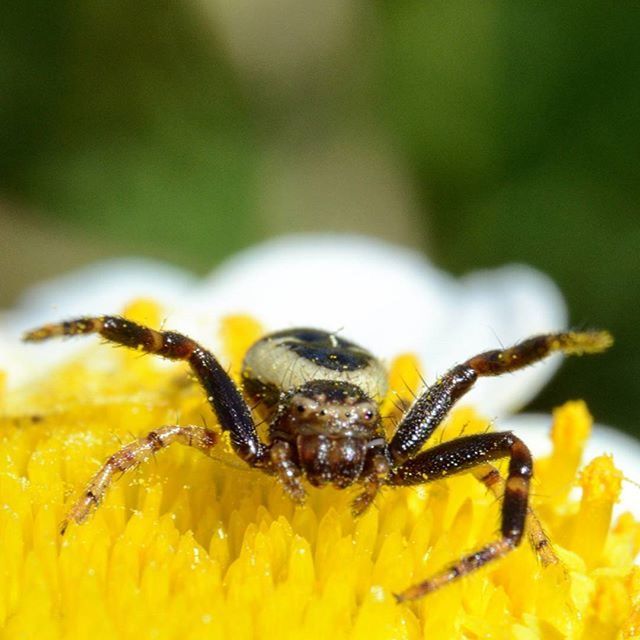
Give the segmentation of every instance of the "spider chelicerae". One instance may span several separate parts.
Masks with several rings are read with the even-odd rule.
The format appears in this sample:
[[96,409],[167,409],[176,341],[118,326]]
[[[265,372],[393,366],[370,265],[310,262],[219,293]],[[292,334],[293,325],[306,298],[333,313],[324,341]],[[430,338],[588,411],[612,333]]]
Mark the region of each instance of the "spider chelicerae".
[[[54,337],[97,333],[108,341],[170,359],[187,361],[203,389],[223,431],[228,431],[233,452],[249,465],[276,477],[288,495],[298,504],[305,501],[304,479],[314,486],[332,484],[340,489],[357,483],[363,489],[352,503],[355,516],[368,509],[381,487],[415,485],[470,471],[502,500],[501,537],[445,568],[439,573],[395,595],[399,601],[416,599],[504,555],[519,545],[527,528],[531,543],[545,563],[557,561],[546,536],[528,504],[533,459],[526,445],[510,431],[462,436],[421,451],[422,447],[456,402],[475,384],[478,377],[502,375],[526,367],[556,352],[578,354],[599,352],[612,345],[612,337],[605,331],[561,332],[534,336],[510,348],[487,351],[451,368],[422,392],[404,414],[393,436],[387,441],[382,425],[379,406],[386,393],[387,375],[380,361],[365,349],[333,333],[307,328],[290,329],[270,334],[257,341],[246,353],[242,370],[243,395],[214,355],[189,337],[170,331],[158,331],[117,316],[87,317],[43,326],[24,335],[26,341],[41,341]],[[174,441],[210,454],[219,439],[217,433],[200,425],[171,425],[159,427],[111,455],[89,482],[81,497],[74,503],[60,528],[63,534],[70,522],[83,523],[104,495],[117,473],[132,469]],[[260,440],[248,401],[263,404],[269,411],[268,443]],[[510,460],[506,481],[490,462],[507,456]]]

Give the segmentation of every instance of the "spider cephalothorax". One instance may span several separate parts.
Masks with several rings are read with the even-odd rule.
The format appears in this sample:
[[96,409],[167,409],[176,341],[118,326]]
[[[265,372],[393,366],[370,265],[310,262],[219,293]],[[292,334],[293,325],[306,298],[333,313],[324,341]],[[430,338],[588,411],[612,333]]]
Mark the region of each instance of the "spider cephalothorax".
[[292,461],[300,468],[307,480],[315,486],[332,483],[341,488],[348,486],[361,478],[373,455],[385,445],[377,405],[364,394],[359,387],[348,383],[321,380],[307,383],[294,391],[287,393],[280,403],[270,429],[270,442],[283,441],[292,447]]
[[[607,332],[568,332],[539,335],[506,349],[487,351],[453,367],[422,393],[405,413],[390,441],[382,428],[379,406],[386,393],[387,381],[383,365],[367,350],[332,333],[306,328],[285,330],[265,336],[251,347],[245,357],[242,377],[245,397],[266,407],[269,424],[268,442],[260,441],[248,402],[213,354],[191,339],[176,332],[157,331],[116,316],[89,317],[45,326],[25,334],[25,340],[36,341],[56,336],[96,333],[116,343],[172,359],[187,361],[204,389],[222,430],[228,431],[234,452],[248,464],[276,477],[296,503],[305,500],[304,480],[315,486],[333,484],[340,489],[357,483],[362,490],[352,504],[355,515],[363,512],[372,502],[381,486],[415,485],[471,470],[479,480],[502,496],[502,521],[500,538],[397,596],[399,600],[416,599],[508,552],[521,542],[527,521],[530,540],[544,562],[556,560],[543,531],[527,503],[532,472],[532,460],[527,446],[509,431],[465,436],[420,451],[454,404],[481,376],[494,376],[518,370],[558,351],[568,354],[594,353],[607,348],[613,342]],[[219,438],[214,431],[195,425],[171,425],[158,428],[112,455],[95,475],[62,524],[63,533],[70,521],[82,523],[102,498],[116,474],[137,466],[154,452],[176,441],[210,454]],[[506,482],[489,462],[507,456],[510,460]]]

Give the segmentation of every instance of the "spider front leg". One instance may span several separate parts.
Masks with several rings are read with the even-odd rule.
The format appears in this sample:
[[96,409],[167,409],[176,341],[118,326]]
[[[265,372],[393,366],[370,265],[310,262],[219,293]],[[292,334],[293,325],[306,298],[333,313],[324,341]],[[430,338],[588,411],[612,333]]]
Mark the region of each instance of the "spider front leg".
[[395,464],[400,464],[411,456],[418,452],[455,403],[472,388],[478,377],[500,375],[513,372],[542,360],[554,352],[561,352],[567,355],[577,355],[602,352],[614,343],[611,335],[605,331],[592,331],[590,332],[571,332],[537,335],[510,348],[484,352],[451,369],[440,378],[419,397],[404,417],[389,445],[389,451]]
[[499,458],[510,457],[508,476],[505,485],[502,508],[501,538],[456,562],[431,578],[412,586],[396,596],[399,602],[417,599],[481,567],[492,560],[501,557],[519,545],[523,536],[528,506],[529,485],[532,474],[532,460],[530,452],[524,443],[510,432],[501,432],[462,437],[439,445],[420,454],[394,469],[386,480],[388,484],[405,486],[425,483],[469,470],[476,466]]
[[212,431],[203,427],[189,425],[185,426],[173,425],[159,428],[150,432],[145,436],[125,446],[109,457],[100,469],[90,480],[82,495],[74,504],[61,524],[60,531],[63,535],[70,521],[80,524],[87,519],[92,509],[100,503],[116,474],[125,472],[138,466],[147,460],[156,452],[175,442],[198,449],[208,456],[218,440],[218,436]]
[[73,336],[96,333],[109,341],[137,350],[170,359],[187,361],[202,386],[223,430],[229,431],[232,447],[240,458],[252,466],[266,466],[268,462],[268,447],[259,440],[251,412],[239,391],[225,370],[210,352],[188,337],[172,331],[157,331],[117,316],[101,316],[84,318],[46,325],[26,333],[23,339],[27,341],[41,341],[60,336]]

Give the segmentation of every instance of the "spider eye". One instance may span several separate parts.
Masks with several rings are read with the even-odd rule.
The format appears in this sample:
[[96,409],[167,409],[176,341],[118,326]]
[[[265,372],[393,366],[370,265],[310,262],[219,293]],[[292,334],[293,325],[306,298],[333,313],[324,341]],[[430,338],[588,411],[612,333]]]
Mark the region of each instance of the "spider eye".
[[299,403],[296,408],[299,413],[301,413],[305,412],[306,409],[304,405],[300,404]]
[[366,410],[364,413],[364,419],[367,420],[371,420],[373,417],[373,412],[370,410]]

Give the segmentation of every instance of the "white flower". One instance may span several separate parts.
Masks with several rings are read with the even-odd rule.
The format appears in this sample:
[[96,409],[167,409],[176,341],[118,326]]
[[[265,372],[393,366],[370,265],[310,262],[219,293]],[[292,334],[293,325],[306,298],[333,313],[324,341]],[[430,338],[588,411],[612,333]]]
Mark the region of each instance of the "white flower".
[[[386,361],[405,351],[419,356],[427,383],[452,365],[484,350],[512,344],[535,333],[564,329],[567,321],[566,307],[557,288],[546,276],[524,265],[512,265],[493,270],[476,272],[458,279],[436,268],[417,252],[358,236],[292,235],[260,245],[235,255],[202,281],[177,268],[147,260],[110,260],[36,286],[24,295],[15,309],[0,316],[0,367],[8,374],[8,386],[19,386],[42,374],[80,348],[82,340],[46,343],[35,348],[18,342],[22,331],[47,322],[84,315],[118,313],[126,303],[139,296],[156,299],[166,311],[166,327],[186,332],[216,352],[216,329],[220,317],[232,313],[247,313],[259,319],[268,330],[307,325],[336,331],[366,347]],[[516,428],[539,454],[545,446],[549,418],[536,416],[504,418],[531,400],[558,367],[557,356],[511,376],[480,380],[462,402],[497,420],[496,427]],[[640,446],[634,439],[609,429],[597,427],[590,445],[590,453],[613,452],[617,464],[632,478],[640,452]]]
[[[403,352],[413,352],[420,357],[426,379],[431,379],[451,366],[478,352],[518,341],[535,333],[562,328],[566,322],[565,306],[558,290],[548,278],[526,266],[515,265],[491,271],[476,272],[459,280],[437,269],[417,252],[357,236],[301,236],[278,239],[241,253],[218,268],[190,298],[188,309],[197,309],[199,317],[247,311],[258,318],[270,329],[305,326],[336,330],[387,360]],[[515,376],[484,381],[465,398],[491,417],[520,408],[538,392],[557,366],[557,358]]]

